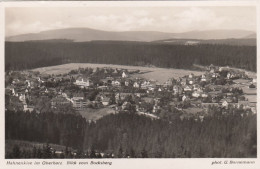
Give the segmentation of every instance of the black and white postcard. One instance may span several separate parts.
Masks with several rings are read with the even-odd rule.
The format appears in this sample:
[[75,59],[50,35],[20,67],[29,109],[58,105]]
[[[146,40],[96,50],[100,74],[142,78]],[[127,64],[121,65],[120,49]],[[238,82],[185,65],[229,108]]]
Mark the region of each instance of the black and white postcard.
[[258,29],[260,3],[256,1],[183,1],[98,1],[76,2],[43,2],[1,2],[1,66],[1,112],[1,168],[87,168],[250,168],[255,169],[260,165],[257,140],[257,96],[258,84],[257,79]]

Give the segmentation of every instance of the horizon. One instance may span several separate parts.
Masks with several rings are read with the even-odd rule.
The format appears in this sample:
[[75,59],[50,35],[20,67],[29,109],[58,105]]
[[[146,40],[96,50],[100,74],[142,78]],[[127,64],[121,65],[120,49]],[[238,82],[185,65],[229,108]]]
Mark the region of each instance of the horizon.
[[111,32],[116,32],[120,33],[127,32],[155,32],[171,34],[178,34],[190,32],[199,32],[216,31],[246,31],[254,33],[255,35],[257,32],[252,30],[252,31],[251,30],[239,29],[218,29],[202,30],[193,30],[182,32],[177,32],[179,33],[173,32],[167,32],[157,31],[153,31],[147,30],[149,31],[142,30],[138,31],[140,30],[128,31],[109,31],[98,29],[91,28],[87,27],[69,27],[67,28],[62,28],[46,30],[34,33],[28,33],[13,35],[9,36],[5,36],[5,38],[13,37],[18,36],[32,34],[37,34],[45,32],[61,30],[78,29],[89,29],[98,31]]
[[60,29],[77,28],[86,28],[105,31],[114,32],[141,31],[150,31],[168,33],[179,33],[195,31],[224,30],[242,30],[256,32],[256,8],[248,6],[243,7],[235,6],[224,6],[184,7],[178,7],[173,7],[96,7],[58,8],[46,8],[42,7],[34,8],[11,8],[13,7],[6,8],[5,15],[5,28],[6,32],[5,37],[15,36],[20,35]]

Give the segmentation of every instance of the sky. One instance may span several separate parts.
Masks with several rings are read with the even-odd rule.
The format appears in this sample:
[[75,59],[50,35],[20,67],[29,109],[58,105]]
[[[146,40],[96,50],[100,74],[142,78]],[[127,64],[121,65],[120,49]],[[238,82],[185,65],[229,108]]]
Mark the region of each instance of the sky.
[[6,36],[10,36],[29,33],[36,33],[47,30],[77,27],[84,27],[108,31],[154,31],[178,33],[182,32],[198,30],[227,29],[241,29],[245,30],[256,31],[256,7],[242,6],[238,7],[232,6],[224,6],[182,7],[169,7],[69,7],[27,7],[5,8],[5,28]]

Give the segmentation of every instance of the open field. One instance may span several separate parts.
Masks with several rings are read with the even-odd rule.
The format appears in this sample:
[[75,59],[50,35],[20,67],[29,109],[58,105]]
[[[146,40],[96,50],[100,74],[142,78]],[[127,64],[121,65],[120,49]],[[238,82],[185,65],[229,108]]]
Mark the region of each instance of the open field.
[[141,73],[139,74],[134,75],[134,77],[140,77],[148,79],[152,79],[156,80],[161,83],[162,83],[173,77],[174,78],[182,77],[191,73],[195,74],[196,75],[200,75],[204,72],[186,70],[182,69],[161,68],[153,67],[130,66],[122,65],[102,64],[82,63],[69,63],[71,64],[66,64],[54,66],[38,68],[37,69],[33,69],[33,71],[39,71],[40,73],[53,74],[60,74],[67,73],[72,70],[74,69],[83,68],[89,67],[94,69],[98,67],[100,68],[107,67],[115,69],[116,68],[121,69],[136,70],[140,70]]
[[108,108],[94,109],[88,108],[84,110],[80,110],[79,113],[80,113],[82,117],[86,118],[86,120],[91,120],[95,121],[102,117],[106,115],[115,113],[115,110],[111,109],[113,108]]
[[[13,147],[16,145],[18,145],[20,147],[21,151],[24,150],[28,151],[28,150],[32,151],[33,149],[33,147],[40,148],[42,149],[45,144],[46,147],[46,143],[33,142],[20,140],[5,140],[5,149],[6,153],[11,152],[12,152]],[[59,145],[55,144],[49,144],[51,147],[57,151],[61,151],[66,149],[66,146]],[[72,148],[68,147],[69,150],[73,150]]]

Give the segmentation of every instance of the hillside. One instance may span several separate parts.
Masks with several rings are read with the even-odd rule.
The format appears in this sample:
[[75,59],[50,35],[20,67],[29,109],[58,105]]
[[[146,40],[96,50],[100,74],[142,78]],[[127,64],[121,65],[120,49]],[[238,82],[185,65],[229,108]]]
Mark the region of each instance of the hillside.
[[219,30],[197,31],[193,31],[181,33],[170,33],[151,31],[131,31],[119,32],[105,31],[87,28],[67,28],[65,29],[60,29],[38,32],[40,33],[35,33],[19,35],[8,37],[6,37],[6,41],[13,41],[17,42],[26,41],[38,40],[61,39],[65,39],[72,40],[76,42],[80,42],[98,40],[126,41],[147,41],[147,42],[165,39],[169,39],[173,38],[178,39],[218,39],[239,38],[237,39],[244,38],[250,36],[250,37],[255,33],[251,31],[239,30]]
[[28,69],[71,63],[98,63],[107,64],[130,65],[138,66],[153,65],[157,67],[184,69],[191,69],[193,64],[206,65],[214,64],[214,65],[235,67],[245,69],[256,72],[256,46],[242,46],[220,45],[201,44],[193,46],[187,45],[180,45],[160,43],[140,42],[110,41],[80,42],[45,42],[5,42],[5,70],[15,70]]

